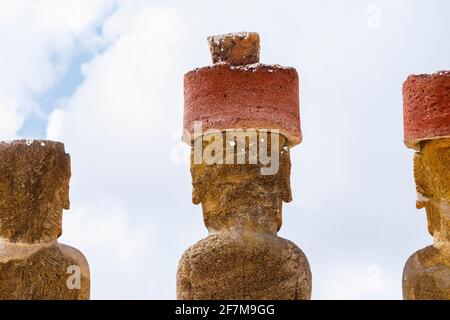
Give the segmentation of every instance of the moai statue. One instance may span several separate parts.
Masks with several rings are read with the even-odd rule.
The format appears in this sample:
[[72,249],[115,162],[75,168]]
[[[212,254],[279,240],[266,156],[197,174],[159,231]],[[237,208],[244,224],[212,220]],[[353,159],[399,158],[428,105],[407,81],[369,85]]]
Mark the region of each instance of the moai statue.
[[184,141],[191,145],[191,171],[193,183],[193,203],[202,205],[204,222],[208,230],[208,236],[188,249],[181,258],[177,274],[177,299],[310,299],[312,281],[309,263],[304,253],[293,243],[276,235],[282,224],[282,203],[291,201],[289,148],[301,142],[298,75],[294,68],[259,64],[259,34],[243,32],[208,38],[214,64],[188,72],[184,79],[185,106],[184,121]]
[[433,245],[420,250],[413,254],[406,263],[403,274],[403,297],[408,300],[413,299],[417,300],[432,299],[446,300],[450,299],[450,72],[446,71],[428,75],[411,75],[405,82],[403,86],[404,110],[404,123],[405,145],[418,151],[414,154],[414,173],[418,198],[416,205],[418,209],[425,208],[428,222],[428,230],[434,239]]
[[71,174],[70,157],[65,151],[62,143],[47,141],[16,140],[9,142],[0,142],[0,299],[40,300],[47,299],[89,299],[90,280],[88,263],[82,253],[74,248],[58,243],[57,239],[62,234],[62,209],[69,209],[69,182]]

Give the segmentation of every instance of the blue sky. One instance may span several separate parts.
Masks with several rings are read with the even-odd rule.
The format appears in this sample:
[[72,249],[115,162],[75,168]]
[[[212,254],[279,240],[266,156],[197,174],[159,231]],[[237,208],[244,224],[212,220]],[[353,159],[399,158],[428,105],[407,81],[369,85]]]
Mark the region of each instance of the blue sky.
[[18,132],[19,137],[38,139],[45,139],[46,135],[46,130],[49,114],[53,111],[59,100],[69,97],[75,92],[77,86],[81,84],[84,78],[81,71],[82,64],[92,59],[92,52],[82,52],[72,59],[71,60],[66,71],[59,81],[52,86],[49,90],[39,94],[35,98],[35,99],[39,105],[43,114],[30,114],[27,118],[22,128]]
[[183,74],[193,68],[210,64],[206,36],[237,31],[258,31],[261,36],[261,59],[263,63],[277,63],[297,68],[300,79],[301,117],[304,141],[291,151],[293,201],[283,206],[284,224],[279,234],[293,241],[303,249],[310,261],[313,275],[313,299],[401,298],[401,276],[404,263],[413,252],[432,243],[426,228],[425,212],[415,209],[415,193],[412,168],[412,152],[403,145],[401,84],[411,73],[429,73],[450,68],[450,44],[448,40],[450,3],[445,1],[396,0],[296,1],[229,1],[226,6],[208,1],[124,1],[116,0],[74,1],[12,1],[0,0],[0,69],[5,71],[0,75],[0,137],[4,139],[19,138],[45,138],[63,141],[72,158],[71,209],[65,213],[61,242],[82,249],[92,268],[92,298],[174,298],[177,262],[186,248],[206,235],[199,206],[192,205],[189,169],[185,161],[186,149],[180,141],[183,110]]

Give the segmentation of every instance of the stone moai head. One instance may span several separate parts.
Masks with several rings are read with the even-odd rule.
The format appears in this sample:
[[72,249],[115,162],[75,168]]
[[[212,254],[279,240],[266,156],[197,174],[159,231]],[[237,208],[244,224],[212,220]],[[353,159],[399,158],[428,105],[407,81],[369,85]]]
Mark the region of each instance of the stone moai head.
[[69,182],[71,174],[70,157],[65,151],[63,143],[38,140],[17,140],[9,142],[0,142],[0,237],[9,242],[30,243],[41,243],[55,240],[62,234],[62,215],[63,209],[69,209],[70,205],[69,198]]
[[[258,34],[253,32],[241,32],[208,37],[213,65],[200,68],[188,72],[184,78],[184,131],[183,140],[192,146],[191,170],[193,182],[193,203],[202,205],[205,223],[209,230],[217,230],[238,225],[276,232],[281,226],[281,214],[282,202],[291,202],[289,148],[299,144],[302,139],[299,110],[299,83],[297,71],[293,68],[259,63],[260,50]],[[239,163],[236,158],[245,153],[245,159],[250,159],[252,151],[250,139],[240,145],[234,140],[230,141],[228,132],[247,132],[254,129],[257,133],[255,146],[260,147],[259,140],[263,141],[262,132],[268,132],[266,144],[262,147],[269,155],[276,155],[278,159],[277,168],[272,174],[262,174],[261,168],[265,166],[259,152],[253,162]],[[235,161],[221,158],[222,163],[195,162],[194,157],[199,148],[204,154],[213,142],[205,138],[211,130],[219,133],[219,137],[223,143],[223,151],[231,142],[236,146],[231,155]],[[196,132],[199,125],[201,127],[200,134]]]
[[404,110],[404,125],[405,145],[416,150],[414,158],[414,173],[418,195],[417,208],[425,208],[427,213],[428,229],[431,235],[435,235],[446,225],[450,226],[446,221],[450,221],[450,88],[450,71],[443,71],[429,75],[413,75],[408,77],[403,86]]

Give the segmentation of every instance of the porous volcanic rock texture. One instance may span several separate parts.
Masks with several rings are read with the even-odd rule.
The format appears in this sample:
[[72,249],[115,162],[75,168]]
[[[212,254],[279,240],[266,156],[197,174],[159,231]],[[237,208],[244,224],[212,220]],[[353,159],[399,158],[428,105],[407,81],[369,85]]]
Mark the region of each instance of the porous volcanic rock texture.
[[[288,145],[285,136],[274,134],[275,139],[279,139],[279,171],[273,175],[260,175],[261,164],[195,164],[191,161],[191,170],[193,181],[193,202],[202,204],[204,221],[210,235],[194,245],[185,252],[180,261],[177,274],[177,299],[310,299],[311,295],[312,277],[308,261],[304,253],[293,243],[276,235],[281,226],[282,202],[291,202],[290,175],[291,164]],[[245,149],[248,157],[249,148],[248,143]],[[271,149],[272,137],[267,147]]]
[[[12,254],[8,257],[9,250],[0,250],[0,299],[5,300],[82,300],[89,299],[89,290],[90,286],[89,269],[86,259],[78,250],[61,244],[56,243],[49,246],[44,246],[34,252],[23,255],[17,252]],[[70,268],[72,265],[80,269],[80,284],[79,289],[70,285],[73,274]]]
[[243,65],[257,63],[259,62],[260,46],[260,38],[258,33],[252,32],[240,32],[238,33],[234,33],[222,35],[216,35],[208,37],[208,41],[210,48],[213,63],[225,62],[232,65]]
[[189,299],[202,300],[224,299],[229,300],[245,300],[276,299],[281,300],[304,299],[311,299],[311,273],[306,256],[294,243],[282,238],[261,233],[234,233],[230,232],[210,235],[187,250],[180,261],[177,280],[177,298],[183,300]]
[[58,243],[57,239],[62,234],[62,217],[63,209],[69,209],[69,182],[71,174],[70,157],[65,151],[63,143],[40,140],[18,140],[7,142],[0,142],[0,299],[89,299],[90,282],[88,263],[82,254],[74,248]]
[[450,71],[442,71],[430,75],[426,74],[409,76],[403,85],[404,125],[404,141],[407,146],[413,148],[418,149],[421,141],[438,138],[450,137]]
[[302,139],[300,124],[299,103],[299,81],[297,71],[293,68],[270,65],[258,64],[242,66],[234,66],[227,64],[216,64],[216,65],[200,68],[187,73],[184,79],[184,131],[190,133],[190,138],[185,135],[184,140],[190,144],[194,133],[194,122],[198,121],[202,122],[202,130],[213,129],[221,130],[232,129],[275,129],[288,138],[289,145],[293,146],[300,143]]
[[414,174],[418,196],[417,207],[426,209],[428,229],[433,238],[433,246],[429,246],[416,252],[408,260],[403,271],[403,297],[408,300],[441,299],[450,300],[450,138],[440,138],[420,142],[421,149],[414,156]]
[[63,144],[58,142],[17,140],[9,142],[0,142],[0,236],[9,241],[30,243],[51,241],[59,237],[62,232],[61,227],[63,209],[69,209],[69,180],[71,175],[70,164],[70,156],[65,153]]
[[[184,129],[183,140],[191,146],[191,170],[193,189],[193,203],[202,205],[204,221],[209,233],[207,237],[193,245],[185,252],[180,260],[177,273],[177,299],[310,299],[312,283],[311,270],[305,254],[293,243],[276,235],[282,224],[282,203],[291,201],[290,176],[291,166],[289,148],[302,141],[299,111],[299,85],[298,74],[294,68],[259,64],[259,38],[258,34],[238,33],[209,37],[209,42],[214,65],[196,69],[187,73],[184,78]],[[215,149],[214,156],[219,162],[195,161],[199,150],[202,155],[213,146],[220,145],[219,151],[233,145],[232,151],[225,156]],[[235,138],[228,140],[230,132],[249,132],[255,128],[257,136],[236,144]],[[264,151],[271,156],[271,163],[276,158],[276,170],[267,175],[263,173],[266,166]],[[248,160],[241,164],[236,160],[241,157]],[[215,135],[210,135],[210,129],[215,129]],[[255,146],[259,152],[255,154]]]
[[408,260],[403,271],[403,298],[406,300],[450,300],[450,255],[441,253],[443,252],[433,246],[428,246],[412,255]]
[[450,71],[443,71],[428,75],[410,75],[403,85],[404,127],[404,141],[407,146],[417,150],[414,157],[414,174],[418,196],[417,203],[417,208],[425,208],[427,216],[428,230],[433,237],[433,246],[429,246],[416,252],[408,260],[403,271],[403,298],[409,300],[438,299],[450,300]]

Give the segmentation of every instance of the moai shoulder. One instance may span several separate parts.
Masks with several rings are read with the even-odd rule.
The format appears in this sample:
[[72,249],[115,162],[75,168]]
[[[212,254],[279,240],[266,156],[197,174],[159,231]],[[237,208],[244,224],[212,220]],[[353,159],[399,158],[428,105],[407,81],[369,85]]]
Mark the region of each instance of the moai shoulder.
[[65,151],[62,143],[37,140],[18,140],[9,142],[0,142],[0,299],[89,299],[90,284],[89,267],[85,257],[77,249],[61,244],[57,240],[62,232],[62,214],[64,209],[69,209],[69,182],[71,174],[70,157]]

